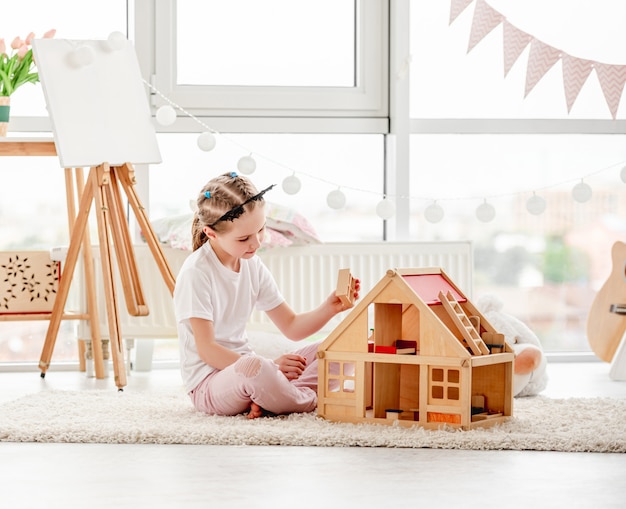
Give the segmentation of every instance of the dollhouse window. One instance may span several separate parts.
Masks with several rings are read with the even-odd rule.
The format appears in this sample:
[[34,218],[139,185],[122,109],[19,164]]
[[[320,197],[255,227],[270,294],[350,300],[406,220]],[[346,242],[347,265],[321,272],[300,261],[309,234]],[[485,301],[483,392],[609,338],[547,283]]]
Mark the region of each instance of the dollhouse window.
[[327,384],[327,393],[354,393],[355,389],[355,365],[351,362],[332,361],[328,363]]
[[446,401],[460,401],[460,371],[457,369],[431,368],[431,399],[436,400],[440,400],[439,403],[443,403]]

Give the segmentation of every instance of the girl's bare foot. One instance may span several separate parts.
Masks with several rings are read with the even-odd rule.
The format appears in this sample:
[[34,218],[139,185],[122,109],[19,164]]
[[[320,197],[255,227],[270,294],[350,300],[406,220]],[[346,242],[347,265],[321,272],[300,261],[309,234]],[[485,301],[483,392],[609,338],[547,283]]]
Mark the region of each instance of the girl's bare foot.
[[253,402],[252,401],[250,409],[247,415],[248,420],[249,419],[254,419],[262,416],[263,414],[263,409],[257,404]]

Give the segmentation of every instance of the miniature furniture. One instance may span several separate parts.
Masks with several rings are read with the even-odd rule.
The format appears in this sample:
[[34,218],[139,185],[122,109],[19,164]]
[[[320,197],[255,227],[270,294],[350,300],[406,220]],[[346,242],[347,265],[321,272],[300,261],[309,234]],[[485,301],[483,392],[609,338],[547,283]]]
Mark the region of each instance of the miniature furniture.
[[337,288],[335,294],[339,298],[346,309],[353,307],[354,303],[354,296],[356,281],[352,276],[349,269],[340,269],[338,272],[338,277]]
[[[318,352],[319,362],[318,415],[332,421],[366,422],[435,428],[445,425],[466,430],[481,426],[488,426],[506,420],[513,412],[513,353],[511,348],[441,268],[387,270],[386,274],[360,301],[320,345]],[[494,345],[493,352],[488,345]]]

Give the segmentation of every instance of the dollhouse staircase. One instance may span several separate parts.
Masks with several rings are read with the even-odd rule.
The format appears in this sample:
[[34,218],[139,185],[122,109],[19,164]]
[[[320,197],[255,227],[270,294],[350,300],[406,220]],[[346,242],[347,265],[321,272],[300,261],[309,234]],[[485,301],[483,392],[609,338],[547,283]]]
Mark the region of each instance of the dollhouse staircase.
[[466,346],[473,355],[485,355],[490,353],[489,349],[481,338],[476,329],[465,312],[452,293],[449,291],[445,294],[439,291],[439,299],[457,327],[463,336],[464,340],[463,344]]

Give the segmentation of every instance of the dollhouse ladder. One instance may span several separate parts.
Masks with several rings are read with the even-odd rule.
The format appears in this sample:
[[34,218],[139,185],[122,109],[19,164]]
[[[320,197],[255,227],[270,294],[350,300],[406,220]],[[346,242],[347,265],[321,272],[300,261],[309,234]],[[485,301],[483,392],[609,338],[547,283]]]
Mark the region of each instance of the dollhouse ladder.
[[447,294],[439,292],[439,298],[447,312],[462,334],[466,344],[472,354],[477,355],[490,354],[489,350],[481,338],[464,310],[449,290]]

